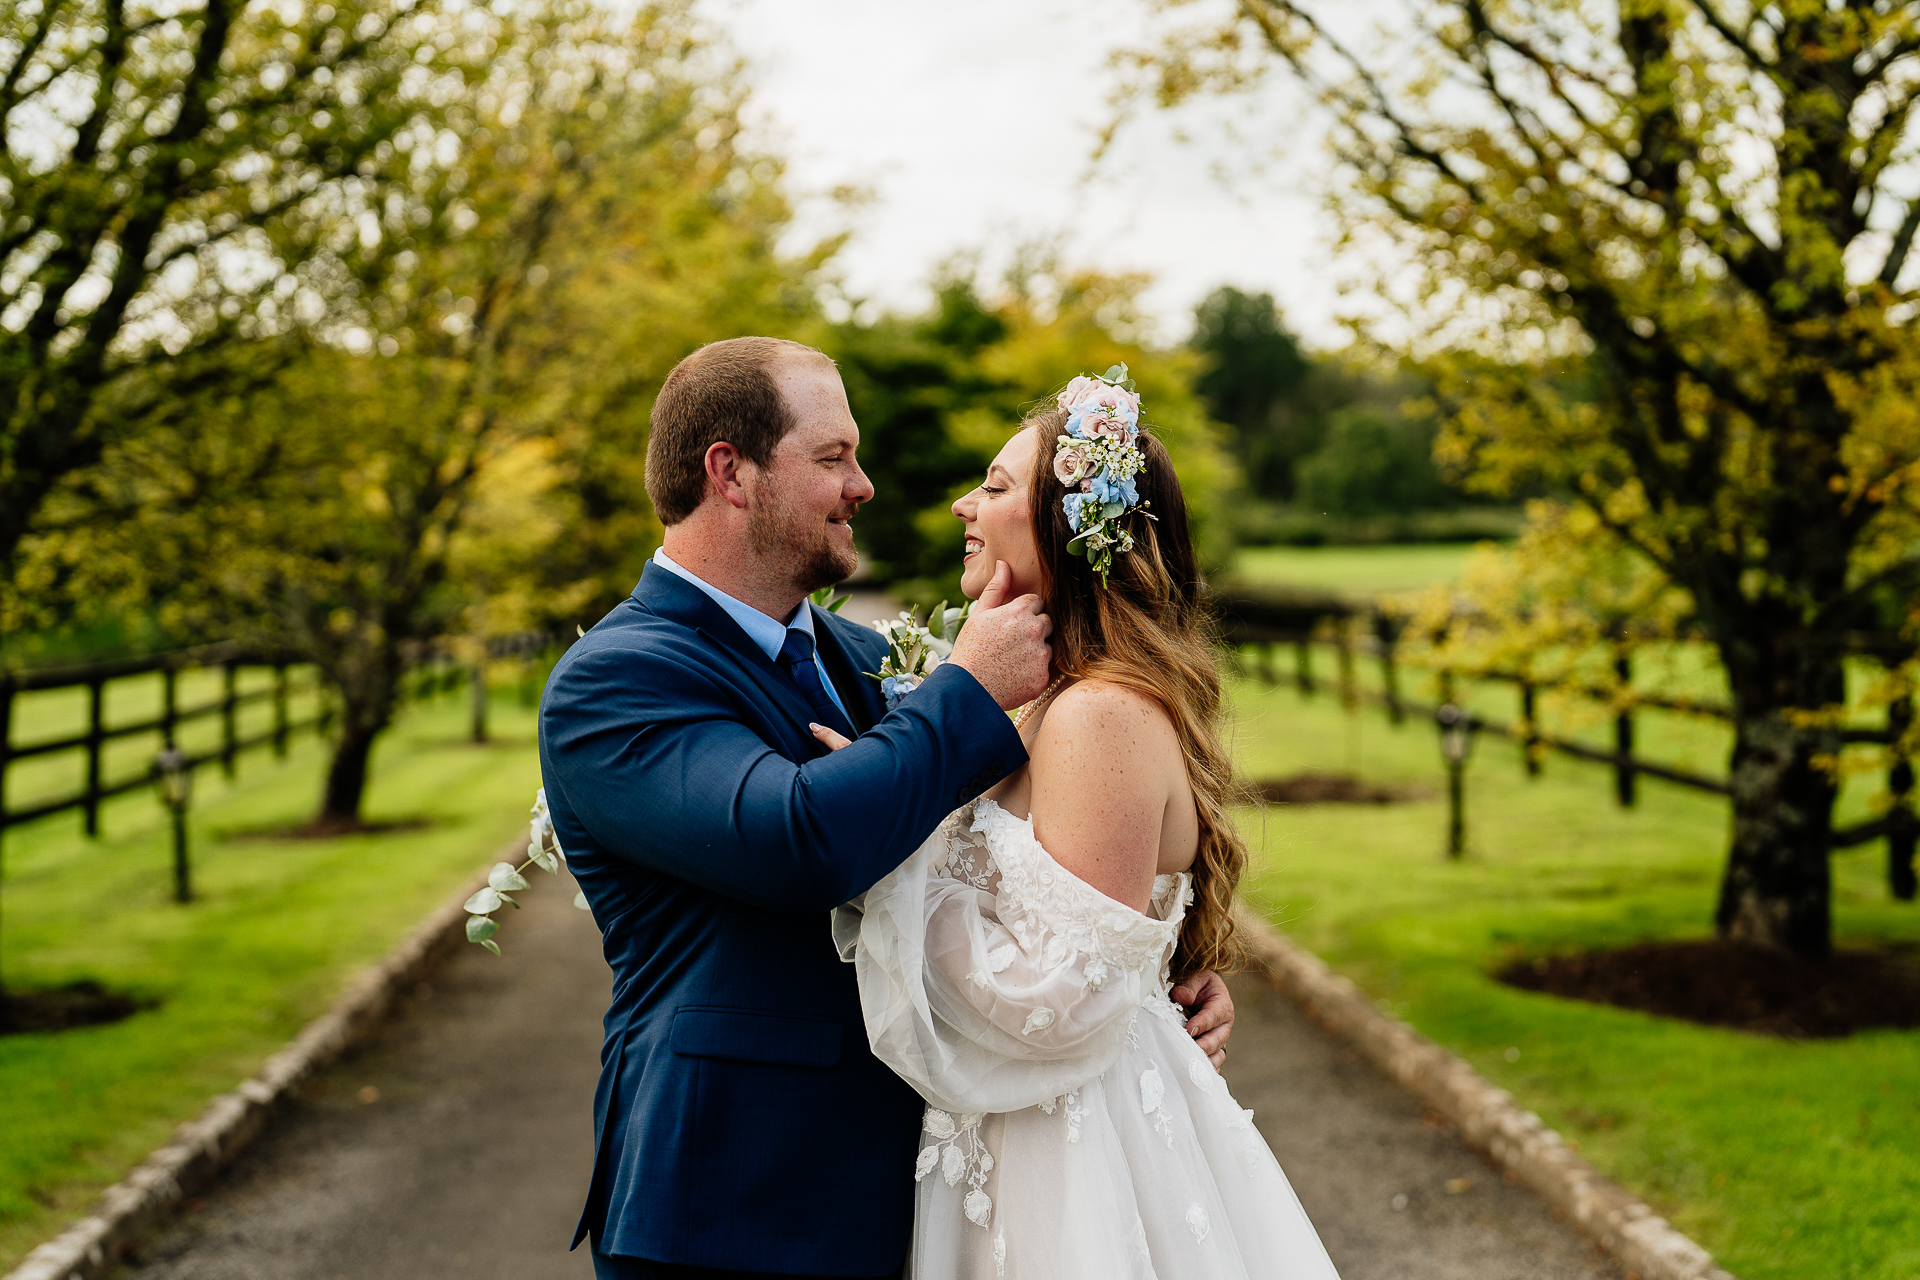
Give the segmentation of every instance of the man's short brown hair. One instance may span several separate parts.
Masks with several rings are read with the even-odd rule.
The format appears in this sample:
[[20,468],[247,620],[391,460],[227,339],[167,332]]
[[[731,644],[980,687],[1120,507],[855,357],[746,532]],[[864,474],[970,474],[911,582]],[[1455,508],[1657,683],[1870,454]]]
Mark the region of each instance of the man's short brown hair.
[[707,481],[704,460],[709,447],[718,442],[730,443],[746,460],[765,467],[779,442],[796,424],[772,374],[777,365],[787,360],[814,358],[833,364],[830,358],[815,348],[788,340],[752,336],[723,340],[703,346],[677,364],[666,379],[653,405],[645,468],[645,487],[662,524],[670,527],[690,517],[704,498]]

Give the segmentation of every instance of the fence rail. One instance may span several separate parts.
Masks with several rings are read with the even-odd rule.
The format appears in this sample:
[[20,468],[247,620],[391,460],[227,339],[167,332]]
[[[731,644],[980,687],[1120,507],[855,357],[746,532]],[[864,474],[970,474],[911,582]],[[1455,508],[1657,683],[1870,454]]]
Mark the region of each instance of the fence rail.
[[[1521,743],[1527,773],[1538,775],[1541,755],[1549,751],[1612,767],[1617,803],[1628,808],[1637,802],[1637,779],[1643,775],[1699,791],[1731,797],[1731,782],[1636,754],[1637,709],[1658,709],[1732,722],[1733,710],[1725,704],[1632,693],[1615,711],[1612,751],[1540,731],[1536,699],[1544,689],[1603,703],[1622,703],[1618,689],[1631,688],[1631,654],[1623,652],[1615,658],[1616,690],[1577,681],[1539,682],[1513,671],[1433,672],[1443,682],[1440,705],[1407,698],[1400,691],[1400,670],[1408,664],[1399,653],[1402,625],[1394,616],[1346,597],[1310,592],[1227,591],[1215,597],[1224,644],[1250,666],[1256,676],[1274,685],[1291,685],[1309,697],[1320,688],[1312,663],[1315,645],[1332,643],[1339,669],[1338,690],[1349,707],[1367,703],[1382,706],[1396,723],[1409,714],[1432,718],[1443,733],[1451,723],[1452,683],[1457,678],[1492,680],[1518,686],[1522,714],[1512,722],[1495,721],[1462,709],[1460,723],[1468,733],[1486,732]],[[1842,849],[1884,839],[1887,843],[1889,887],[1897,900],[1916,898],[1915,853],[1920,844],[1920,816],[1913,811],[1915,772],[1912,760],[1896,752],[1888,771],[1889,810],[1880,817],[1832,832],[1831,846]],[[1901,743],[1915,713],[1910,698],[1891,702],[1885,728],[1848,727],[1840,732],[1844,743]],[[1862,632],[1850,638],[1849,651],[1884,662],[1903,660],[1905,651],[1897,637]],[[1365,654],[1380,663],[1381,689],[1362,689],[1356,679],[1355,659]],[[1275,649],[1289,645],[1295,650],[1291,673],[1275,661]]]
[[[163,749],[177,748],[180,727],[217,716],[221,727],[217,746],[182,756],[184,768],[216,762],[231,776],[240,754],[268,745],[283,756],[293,733],[327,729],[333,713],[323,698],[319,712],[297,722],[288,714],[292,698],[323,689],[314,677],[291,675],[288,657],[225,643],[139,658],[117,659],[83,665],[0,673],[0,830],[70,810],[82,810],[87,835],[99,835],[99,810],[103,801],[152,784],[151,770],[109,781],[103,774],[105,745],[119,739],[158,734]],[[74,688],[87,689],[86,731],[17,745],[12,741],[14,712],[20,694]],[[85,784],[70,793],[17,807],[7,802],[7,773],[15,762],[62,752],[85,752]],[[161,678],[161,714],[122,724],[108,725],[105,713],[105,693],[110,682],[157,674]],[[180,707],[179,678],[183,672],[208,669],[221,671],[222,687],[219,697],[196,706]],[[239,730],[239,711],[264,702],[274,707],[270,728],[244,735]],[[238,679],[243,669],[265,667],[274,673],[271,686],[240,692]]]

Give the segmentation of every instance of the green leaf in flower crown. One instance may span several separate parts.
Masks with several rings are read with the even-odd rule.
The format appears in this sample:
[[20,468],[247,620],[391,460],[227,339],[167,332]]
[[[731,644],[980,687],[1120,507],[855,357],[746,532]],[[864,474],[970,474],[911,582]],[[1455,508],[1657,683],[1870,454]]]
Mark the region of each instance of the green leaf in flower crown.
[[527,852],[530,860],[550,874],[557,874],[558,868],[558,859],[554,853],[539,842],[530,842]]
[[488,879],[489,888],[502,892],[523,890],[529,888],[529,882],[524,879],[510,863],[500,862],[491,869]]
[[498,923],[485,915],[470,917],[466,924],[466,935],[469,941],[483,944],[498,932]]
[[491,887],[480,889],[465,902],[464,910],[475,915],[484,915],[498,909],[502,902],[500,893]]
[[1084,541],[1078,539],[1069,542],[1067,546],[1068,553],[1077,556],[1084,557],[1086,553]]
[[1110,519],[1121,515],[1125,509],[1123,503],[1115,501],[1104,504],[1101,509],[1100,519]]

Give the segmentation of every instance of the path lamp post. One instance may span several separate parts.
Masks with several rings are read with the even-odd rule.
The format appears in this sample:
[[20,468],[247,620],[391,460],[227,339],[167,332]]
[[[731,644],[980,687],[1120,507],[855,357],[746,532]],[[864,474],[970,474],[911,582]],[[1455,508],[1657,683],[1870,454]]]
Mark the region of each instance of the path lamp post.
[[1470,711],[1448,701],[1436,710],[1435,719],[1440,731],[1440,748],[1448,773],[1449,795],[1449,818],[1447,855],[1451,860],[1463,857],[1465,843],[1464,794],[1464,770],[1472,749],[1472,733],[1476,726]]
[[191,793],[192,776],[190,761],[177,747],[168,746],[157,755],[154,768],[156,782],[162,799],[171,812],[174,850],[175,898],[177,902],[186,903],[192,901],[186,821],[186,813]]

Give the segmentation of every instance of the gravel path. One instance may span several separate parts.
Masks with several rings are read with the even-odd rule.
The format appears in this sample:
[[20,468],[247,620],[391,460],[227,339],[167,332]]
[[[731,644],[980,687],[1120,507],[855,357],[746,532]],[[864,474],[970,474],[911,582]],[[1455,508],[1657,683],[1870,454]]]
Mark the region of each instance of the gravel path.
[[[589,916],[571,908],[572,884],[541,879],[502,932],[505,960],[465,947],[431,982],[415,991],[371,1044],[315,1081],[217,1187],[144,1248],[128,1274],[146,1280],[592,1280],[588,1257],[565,1252],[591,1167],[590,1107],[609,978]],[[1257,1117],[1346,1280],[1584,1280],[1621,1274],[1528,1192],[1510,1185],[1443,1127],[1426,1122],[1419,1104],[1257,980],[1242,977],[1234,987],[1240,1013],[1226,1071],[1236,1095]]]

